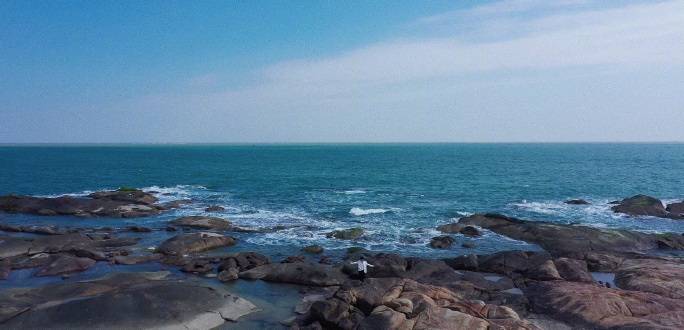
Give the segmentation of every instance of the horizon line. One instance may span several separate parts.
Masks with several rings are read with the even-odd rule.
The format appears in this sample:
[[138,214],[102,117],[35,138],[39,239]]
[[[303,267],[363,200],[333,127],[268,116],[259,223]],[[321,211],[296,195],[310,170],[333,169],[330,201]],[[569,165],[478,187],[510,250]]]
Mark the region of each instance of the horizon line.
[[684,144],[684,141],[471,141],[467,142],[449,141],[430,141],[424,142],[410,141],[388,142],[313,142],[296,141],[292,142],[30,142],[8,143],[0,143],[0,147],[5,147],[56,146],[157,146],[212,146],[227,145],[242,146],[255,145],[253,146],[282,145],[390,145],[411,144],[415,145],[440,144]]

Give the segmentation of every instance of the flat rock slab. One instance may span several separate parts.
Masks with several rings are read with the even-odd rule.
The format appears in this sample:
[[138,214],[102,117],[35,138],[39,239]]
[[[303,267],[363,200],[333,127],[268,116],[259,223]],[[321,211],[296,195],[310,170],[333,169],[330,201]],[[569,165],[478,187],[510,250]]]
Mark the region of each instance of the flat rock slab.
[[235,245],[236,243],[234,238],[214,233],[200,232],[199,233],[183,234],[175,236],[165,241],[157,248],[157,252],[167,255],[178,256],[193,253],[200,252],[222,247]]
[[232,224],[228,221],[224,219],[216,217],[196,216],[186,216],[174,220],[169,223],[176,226],[184,227],[201,229],[216,230],[227,230],[231,228]]
[[317,286],[334,286],[343,284],[347,278],[339,269],[325,264],[301,263],[290,263],[268,264],[250,269],[239,274],[239,277],[245,279],[261,279],[266,281],[284,283]]
[[477,214],[459,219],[458,224],[478,226],[515,239],[537,244],[555,256],[564,257],[575,257],[579,259],[583,255],[592,252],[599,252],[619,254],[630,253],[641,253],[659,249],[674,249],[679,250],[684,249],[684,236],[672,233],[668,234],[650,234],[625,230],[603,229],[584,226],[569,225],[538,221],[527,221],[501,215],[491,214]]
[[632,291],[613,289],[587,283],[556,281],[548,282],[539,282],[528,287],[524,291],[531,304],[532,312],[549,315],[556,319],[578,327],[593,329],[615,329],[619,328],[636,329],[684,329],[684,299],[674,299],[646,292]]
[[207,329],[221,325],[227,320],[232,321],[257,310],[256,306],[244,299],[231,294],[224,289],[186,280],[177,280],[167,279],[168,272],[156,273],[120,273],[98,280],[83,282],[66,283],[36,288],[6,290],[0,294],[0,327],[22,329],[30,328],[41,329],[53,328],[72,329],[128,329],[155,328],[178,329]]

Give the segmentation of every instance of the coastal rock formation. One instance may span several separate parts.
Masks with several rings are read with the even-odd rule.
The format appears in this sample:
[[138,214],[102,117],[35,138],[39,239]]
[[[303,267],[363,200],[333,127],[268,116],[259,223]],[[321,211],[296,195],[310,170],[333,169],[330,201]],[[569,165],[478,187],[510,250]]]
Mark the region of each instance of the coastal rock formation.
[[178,256],[205,251],[221,247],[231,246],[236,244],[235,239],[231,237],[209,232],[198,232],[200,233],[183,234],[175,236],[163,242],[156,250],[160,253],[167,255]]
[[232,224],[228,221],[224,219],[216,217],[196,216],[188,216],[184,217],[178,218],[169,223],[176,226],[207,230],[227,230],[231,228]]
[[676,210],[680,208],[677,204],[670,208],[675,210],[674,212],[667,210],[662,201],[654,197],[643,195],[637,195],[632,197],[624,199],[611,208],[614,212],[626,214],[632,216],[650,216],[664,218],[671,218],[675,219],[679,218],[683,218]]
[[680,260],[646,259],[633,259],[624,261],[616,273],[615,282],[618,287],[623,289],[647,292],[670,298],[684,300],[684,261]]
[[680,218],[684,218],[684,202],[678,202],[676,203],[672,203],[667,205],[666,210],[667,211],[674,216]]
[[35,276],[49,276],[60,275],[84,271],[93,266],[96,262],[95,260],[83,257],[76,257],[68,255],[57,255],[52,257],[48,264],[43,267],[36,272]]
[[259,279],[274,282],[316,286],[332,286],[341,285],[347,278],[339,269],[328,265],[320,264],[297,262],[299,263],[274,263],[256,267],[240,273],[239,277],[245,279]]
[[302,329],[308,327],[314,327],[349,329],[487,329],[495,328],[538,329],[533,324],[521,318],[516,312],[509,308],[465,299],[460,295],[450,290],[440,287],[418,283],[414,280],[397,278],[375,279],[371,278],[362,283],[351,283],[340,288],[328,298],[314,301],[306,313],[296,319],[293,329]]
[[452,223],[443,225],[437,227],[437,231],[438,230],[444,233],[451,234],[462,234],[466,236],[476,237],[481,235],[480,231],[476,227],[470,226],[465,225],[460,223]]
[[433,237],[429,243],[430,247],[437,249],[446,249],[452,246],[455,241],[452,237],[448,236],[440,236],[436,237]]
[[364,233],[364,229],[359,227],[358,227],[353,228],[333,231],[326,234],[326,237],[347,240],[354,240],[360,238]]
[[135,189],[122,189],[114,191],[105,191],[93,193],[85,197],[60,196],[55,198],[11,195],[0,196],[0,211],[11,213],[25,213],[48,216],[61,215],[67,215],[83,217],[120,217],[127,218],[148,216],[160,213],[165,207],[156,203],[157,199],[151,194]]
[[545,314],[580,328],[601,329],[679,329],[684,328],[684,299],[674,299],[650,293],[606,288],[598,285],[578,282],[553,281],[549,282],[536,282],[523,290],[530,301],[533,313]]
[[588,254],[595,253],[622,255],[628,253],[640,253],[664,248],[673,249],[684,249],[684,236],[676,234],[650,234],[630,231],[626,230],[602,229],[584,226],[568,225],[537,221],[526,221],[497,214],[477,214],[459,219],[459,224],[478,226],[515,239],[537,244],[556,257],[566,257],[578,259],[585,259]]
[[92,235],[88,235],[77,233],[71,234],[43,236],[33,238],[4,236],[0,236],[0,258],[4,258],[15,257],[23,255],[33,255],[41,253],[54,253],[65,252],[90,256],[99,260],[99,250],[109,248],[113,248],[133,245],[137,243],[138,239],[134,238],[119,238],[108,236]]
[[114,274],[94,281],[63,283],[35,288],[7,289],[0,293],[0,323],[3,328],[13,329],[66,328],[103,328],[112,329],[135,328],[158,328],[205,329],[219,326],[227,320],[232,321],[257,310],[256,306],[244,299],[229,293],[225,289],[183,280],[169,279],[167,271],[156,273],[124,273]]

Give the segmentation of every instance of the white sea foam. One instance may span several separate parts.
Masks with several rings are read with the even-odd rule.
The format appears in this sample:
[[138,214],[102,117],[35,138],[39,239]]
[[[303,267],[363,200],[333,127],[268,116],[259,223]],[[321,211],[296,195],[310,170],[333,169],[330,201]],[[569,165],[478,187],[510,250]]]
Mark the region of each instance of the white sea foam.
[[347,190],[343,191],[343,193],[348,195],[361,194],[365,194],[366,192],[365,190],[359,189],[350,189],[352,190]]
[[364,209],[356,207],[354,207],[348,212],[351,214],[357,216],[362,216],[372,214],[380,214],[392,211],[392,209],[384,209],[378,208]]

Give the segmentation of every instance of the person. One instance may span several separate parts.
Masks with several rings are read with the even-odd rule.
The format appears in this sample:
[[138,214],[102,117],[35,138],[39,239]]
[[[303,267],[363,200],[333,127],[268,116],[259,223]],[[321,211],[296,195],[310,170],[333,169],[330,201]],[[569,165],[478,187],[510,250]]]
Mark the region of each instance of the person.
[[358,274],[359,278],[362,282],[364,281],[367,274],[367,267],[374,267],[374,266],[370,264],[365,260],[364,256],[361,256],[359,260],[355,262],[351,262],[351,264],[357,264],[358,268]]

